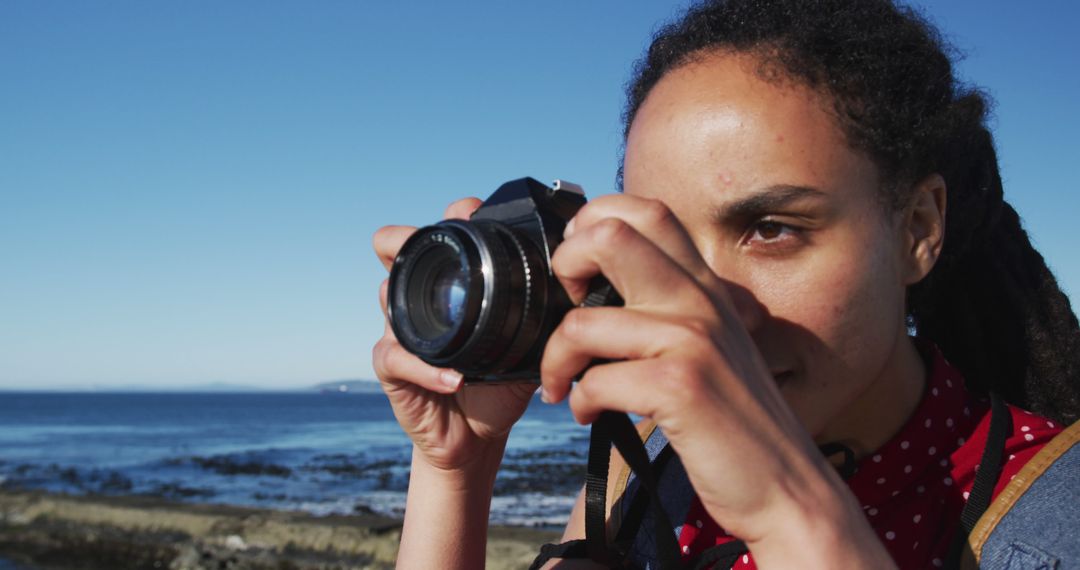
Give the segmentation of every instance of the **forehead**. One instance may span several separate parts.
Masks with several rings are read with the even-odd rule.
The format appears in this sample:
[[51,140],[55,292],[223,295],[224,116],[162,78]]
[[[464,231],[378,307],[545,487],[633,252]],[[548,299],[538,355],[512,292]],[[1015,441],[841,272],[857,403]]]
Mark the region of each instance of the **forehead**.
[[828,96],[782,77],[764,79],[761,59],[747,54],[711,53],[671,71],[656,84],[636,114],[627,139],[624,179],[626,193],[650,193],[640,182],[652,188],[659,177],[676,182],[683,188],[717,187],[733,193],[776,184],[796,184],[829,190],[853,176],[876,178],[876,170],[866,156],[850,147],[840,127]]

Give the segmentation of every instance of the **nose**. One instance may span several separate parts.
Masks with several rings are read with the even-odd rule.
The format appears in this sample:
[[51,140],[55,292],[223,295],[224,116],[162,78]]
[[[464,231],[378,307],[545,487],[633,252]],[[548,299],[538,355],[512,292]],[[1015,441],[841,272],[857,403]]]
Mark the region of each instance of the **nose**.
[[722,279],[738,316],[741,322],[752,335],[761,330],[767,315],[767,309],[754,295],[749,289],[731,280]]
[[740,320],[752,336],[764,327],[768,314],[768,309],[761,303],[750,289],[740,283],[738,268],[736,264],[728,263],[726,256],[722,255],[709,241],[702,243],[696,243],[706,263],[723,284]]

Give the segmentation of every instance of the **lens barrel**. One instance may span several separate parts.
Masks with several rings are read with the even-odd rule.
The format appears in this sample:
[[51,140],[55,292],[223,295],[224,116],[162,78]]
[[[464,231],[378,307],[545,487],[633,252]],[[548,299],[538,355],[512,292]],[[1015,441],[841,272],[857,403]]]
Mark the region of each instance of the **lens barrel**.
[[534,243],[511,226],[492,220],[448,220],[418,229],[402,247],[391,271],[388,296],[389,319],[396,337],[405,348],[432,365],[454,368],[466,374],[495,374],[515,368],[534,348],[541,336],[542,323],[547,300],[549,270],[545,257]]

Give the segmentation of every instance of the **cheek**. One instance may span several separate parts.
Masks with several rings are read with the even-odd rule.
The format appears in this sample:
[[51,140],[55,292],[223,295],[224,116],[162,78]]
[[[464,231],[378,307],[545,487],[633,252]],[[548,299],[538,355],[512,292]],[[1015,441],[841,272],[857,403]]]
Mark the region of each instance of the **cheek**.
[[869,380],[859,377],[875,373],[870,368],[878,368],[892,349],[892,340],[903,315],[903,288],[898,286],[894,268],[873,256],[873,252],[865,252],[866,257],[850,259],[847,266],[837,264],[833,273],[820,285],[821,301],[814,314],[808,316],[811,325],[828,351],[828,355],[858,377],[849,380]]
[[856,339],[877,328],[877,323],[893,325],[896,319],[894,313],[902,312],[903,292],[895,267],[885,257],[869,250],[850,253],[836,254],[829,252],[821,252],[792,267],[760,276],[754,288],[773,319],[779,320],[802,328],[836,350],[843,349],[835,342],[845,338]]
[[896,265],[884,248],[821,249],[811,257],[789,269],[772,287],[759,288],[769,312],[769,323],[762,328],[761,341],[781,356],[796,361],[802,370],[799,380],[784,387],[785,398],[813,434],[857,397],[861,391],[880,375],[894,348],[899,335],[903,334],[903,308],[904,290],[900,282]]

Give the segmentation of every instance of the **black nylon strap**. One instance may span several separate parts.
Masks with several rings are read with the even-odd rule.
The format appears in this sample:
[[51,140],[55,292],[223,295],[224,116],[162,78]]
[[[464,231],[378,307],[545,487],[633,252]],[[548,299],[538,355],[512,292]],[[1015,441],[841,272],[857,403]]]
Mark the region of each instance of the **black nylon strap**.
[[819,445],[819,450],[827,459],[838,453],[842,453],[844,457],[842,465],[835,467],[845,481],[851,478],[857,470],[857,464],[855,460],[855,452],[848,446],[838,442],[832,442]]
[[[634,496],[629,507],[620,522],[620,526],[615,541],[616,547],[624,551],[629,551],[640,527],[647,508],[650,503],[650,497],[648,493],[638,492]],[[675,455],[672,447],[668,444],[664,446],[652,463],[653,476],[658,480],[670,459]]]
[[702,552],[693,563],[694,570],[704,570],[716,567],[726,570],[731,568],[736,562],[739,557],[749,552],[747,547],[743,541],[736,540],[719,545],[714,546]]
[[[611,567],[621,565],[626,553],[620,549],[620,541],[609,547],[606,538],[606,487],[611,447],[612,443],[639,479],[642,488],[648,492],[649,503],[654,510],[655,534],[658,561],[660,570],[675,570],[681,567],[678,545],[673,528],[661,504],[654,467],[650,464],[646,450],[632,422],[625,413],[603,412],[592,427],[586,484],[586,538],[555,545],[544,545],[530,568],[536,570],[552,558],[588,558]],[[640,525],[641,515],[636,515],[636,526]]]
[[1004,401],[995,394],[991,394],[991,419],[987,441],[969,497],[961,516],[961,523],[965,536],[971,533],[979,519],[990,506],[994,488],[1000,476],[1006,439],[1012,430],[1012,418]]
[[654,530],[659,568],[663,570],[673,570],[681,567],[679,549],[672,525],[661,503],[657,481],[652,469],[643,443],[628,416],[624,413],[604,412],[599,420],[600,426],[594,425],[594,429],[600,428],[610,432],[613,443],[632,470],[636,473],[643,487],[649,492],[650,500],[653,510]]
[[590,559],[602,564],[611,565],[614,561],[607,544],[606,535],[606,495],[611,443],[611,427],[606,424],[603,415],[594,423],[591,430],[585,489],[585,541],[587,554]]
[[991,392],[991,416],[986,445],[966,504],[961,514],[960,524],[950,549],[947,568],[959,569],[963,552],[967,545],[969,535],[978,521],[989,507],[993,497],[993,490],[1000,476],[1006,440],[1012,431],[1012,417],[1003,399]]
[[550,560],[554,558],[563,559],[580,559],[587,558],[585,540],[578,539],[558,544],[545,544],[541,547],[540,552],[529,567],[529,570],[538,570]]

